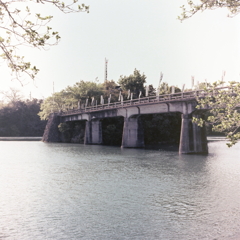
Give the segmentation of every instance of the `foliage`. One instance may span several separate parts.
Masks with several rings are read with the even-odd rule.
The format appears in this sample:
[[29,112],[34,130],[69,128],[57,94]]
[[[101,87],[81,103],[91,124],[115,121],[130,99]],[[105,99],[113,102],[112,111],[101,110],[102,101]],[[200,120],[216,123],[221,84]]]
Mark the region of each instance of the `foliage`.
[[64,94],[64,92],[56,92],[58,93],[54,93],[53,96],[49,97],[43,101],[40,107],[40,111],[41,110],[38,114],[42,120],[47,120],[50,114],[50,113],[55,112],[60,112],[63,110],[65,101]]
[[70,130],[70,127],[68,123],[60,123],[58,126],[59,131],[62,133],[66,132],[66,131]]
[[122,88],[122,89],[126,91],[130,90],[133,94],[134,98],[138,98],[140,91],[141,91],[144,96],[144,94],[145,90],[144,85],[146,82],[146,77],[143,72],[143,74],[141,74],[139,70],[135,69],[133,73],[134,74],[132,74],[128,76],[120,76],[120,78],[118,82]]
[[86,99],[88,99],[88,104],[91,104],[91,101],[93,97],[100,102],[100,96],[103,95],[103,85],[98,83],[87,81],[80,81],[73,85],[74,86],[69,86],[65,89],[60,92],[56,92],[51,96],[45,99],[43,103],[41,105],[41,110],[39,113],[40,118],[43,120],[48,119],[50,113],[55,112],[59,112],[72,109],[77,109],[81,108],[81,101],[85,100],[83,104],[86,104]]
[[151,83],[149,86],[148,92],[148,96],[156,96],[156,87],[155,89]]
[[[240,125],[240,114],[239,110],[240,94],[240,82],[230,82],[228,88],[221,87],[224,83],[223,81],[219,81],[209,85],[205,89],[207,95],[203,98],[198,99],[198,104],[197,109],[209,109],[211,115],[207,117],[206,121],[212,124],[213,126],[212,130],[216,132],[223,132],[226,136],[229,141],[227,144],[228,147],[230,147],[237,143],[240,138],[240,131],[239,133]],[[203,126],[205,120],[201,118],[193,118],[193,121],[197,123],[199,126]]]
[[104,82],[103,86],[104,90],[104,96],[103,94],[104,99],[108,99],[111,96],[110,102],[117,102],[119,97],[119,91],[120,91],[119,87],[116,83],[115,81],[111,80],[112,81],[108,81]]
[[181,118],[180,113],[168,113],[164,114],[156,114],[142,115],[141,118],[144,128],[144,137],[145,145],[148,146],[159,146],[159,144],[169,143],[174,144],[179,143],[181,126]]
[[181,92],[181,89],[176,86],[169,86],[168,83],[164,82],[159,86],[158,90],[159,88],[159,94],[162,95],[167,94],[171,94],[174,88],[174,93]]
[[39,10],[44,3],[46,8],[52,6],[65,13],[80,12],[88,12],[89,7],[84,5],[84,4],[76,6],[77,0],[73,0],[73,2],[69,4],[58,0],[51,0],[31,1],[10,0],[0,2],[0,48],[2,52],[1,57],[6,61],[9,68],[10,68],[16,79],[20,80],[23,73],[33,79],[34,79],[39,70],[36,66],[31,66],[30,62],[25,61],[23,56],[19,56],[18,51],[19,46],[24,46],[45,49],[49,46],[56,45],[60,39],[59,33],[55,31],[49,26],[49,22],[52,20],[53,16],[43,16],[38,11],[37,13],[30,9],[30,6],[37,8]]
[[8,102],[13,103],[17,101],[19,101],[23,99],[23,95],[21,94],[20,90],[13,88],[11,88],[7,91],[0,91],[0,95],[1,94],[3,95],[3,99],[7,101]]
[[76,108],[80,109],[81,107],[81,102],[84,100],[89,99],[89,103],[93,103],[91,102],[95,99],[100,99],[100,97],[103,93],[103,88],[101,84],[95,82],[85,81],[81,80],[73,85],[74,86],[69,86],[62,92],[65,92],[66,96],[65,100],[68,107],[66,108],[70,109],[70,104],[72,104],[72,108],[76,107]]
[[69,86],[66,88],[66,92],[70,93],[73,97],[74,98],[78,100],[79,99],[84,100],[88,98],[100,96],[102,93],[102,85],[98,83],[89,81],[85,81],[81,80],[73,85],[72,87]]
[[198,12],[201,12],[207,10],[212,10],[221,8],[225,8],[229,10],[229,12],[228,16],[231,17],[236,16],[240,11],[240,1],[238,0],[201,0],[196,3],[193,3],[195,2],[191,0],[187,0],[187,2],[188,6],[186,7],[185,5],[181,6],[182,10],[182,15],[177,18],[182,21],[186,19],[191,17]]
[[42,136],[46,125],[46,121],[41,121],[38,115],[37,115],[40,109],[40,105],[43,100],[32,99],[34,100],[18,101],[12,102],[7,105],[0,110],[0,136]]
[[62,134],[62,142],[83,143],[84,143],[85,127],[85,121],[78,121],[74,122],[75,121],[71,122],[61,123],[58,125],[59,130]]
[[124,121],[123,117],[117,117],[113,118],[107,118],[102,120],[102,124],[103,142],[104,145],[119,146],[121,146],[122,140],[122,134]]

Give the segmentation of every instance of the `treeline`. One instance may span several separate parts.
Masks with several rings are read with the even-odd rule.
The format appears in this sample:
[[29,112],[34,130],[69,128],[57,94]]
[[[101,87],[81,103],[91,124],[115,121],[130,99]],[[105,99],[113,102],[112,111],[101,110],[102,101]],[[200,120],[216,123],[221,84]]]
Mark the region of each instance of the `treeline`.
[[0,107],[0,136],[42,136],[46,125],[46,121],[41,120],[38,114],[40,110],[40,106],[43,101],[36,99],[30,100],[16,100],[12,101]]
[[149,96],[156,96],[157,92],[161,95],[162,94],[168,94],[173,92],[180,92],[181,90],[176,86],[170,86],[164,82],[159,86],[157,90],[152,85],[146,86],[146,76],[138,70],[135,69],[133,73],[128,76],[120,76],[119,80],[116,82],[113,80],[102,83],[98,83],[98,81],[90,82],[92,81],[80,81],[76,83],[72,86],[68,86],[60,92],[56,92],[51,96],[46,99],[41,105],[41,110],[39,116],[43,119],[48,119],[51,112],[62,112],[67,111],[73,109],[79,109],[84,108],[90,106],[95,106],[100,104],[104,104],[133,99]]

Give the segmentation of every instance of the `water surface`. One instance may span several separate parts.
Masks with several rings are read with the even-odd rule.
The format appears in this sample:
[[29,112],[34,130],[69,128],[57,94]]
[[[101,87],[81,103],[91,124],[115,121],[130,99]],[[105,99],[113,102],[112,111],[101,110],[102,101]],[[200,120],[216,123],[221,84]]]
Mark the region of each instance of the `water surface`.
[[227,148],[224,141],[210,141],[209,146],[209,156],[193,155],[180,155],[176,152],[138,149],[122,149],[117,147],[97,146],[87,146],[75,144],[69,144],[33,142],[0,141],[0,239],[15,239],[19,240],[46,239],[130,239],[138,240],[145,239],[193,240],[198,239],[239,239],[240,229],[240,143],[231,149]]

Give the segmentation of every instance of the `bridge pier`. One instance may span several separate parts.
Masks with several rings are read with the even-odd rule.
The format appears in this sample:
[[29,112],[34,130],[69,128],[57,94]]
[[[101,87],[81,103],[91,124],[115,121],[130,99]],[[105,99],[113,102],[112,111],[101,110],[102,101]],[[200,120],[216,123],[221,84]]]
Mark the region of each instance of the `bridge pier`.
[[[206,154],[208,153],[208,149],[207,138],[206,130],[205,126],[201,127],[199,126],[195,123],[193,123],[193,129],[194,145],[194,149],[195,153],[201,153]],[[199,116],[197,115],[193,115],[194,117],[199,118]]]
[[85,133],[84,144],[88,145],[93,144],[102,144],[102,125],[100,120],[99,119],[95,119],[97,120],[86,121],[85,129]]
[[179,153],[182,154],[192,154],[190,153],[197,154],[206,154],[208,153],[207,140],[205,127],[199,127],[196,123],[192,123],[192,118],[191,114],[182,114],[182,118],[181,133],[180,138]]
[[129,117],[131,118],[126,117],[124,118],[124,122],[122,140],[122,148],[141,148],[145,146],[144,141],[144,131],[142,126],[141,121],[139,118],[139,116],[135,117]]

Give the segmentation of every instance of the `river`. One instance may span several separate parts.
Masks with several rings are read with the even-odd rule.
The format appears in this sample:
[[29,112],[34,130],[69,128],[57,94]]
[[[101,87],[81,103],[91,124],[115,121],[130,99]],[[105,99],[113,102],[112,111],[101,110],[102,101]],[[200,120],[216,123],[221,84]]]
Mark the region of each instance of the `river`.
[[126,239],[137,240],[169,240],[192,240],[196,239],[207,240],[233,240],[240,239],[240,143],[229,150],[223,141],[209,141],[209,155],[179,155],[175,152],[161,150],[123,149],[116,147],[69,144],[17,141],[0,141],[0,239],[33,240],[43,239],[66,240],[80,239],[89,240],[122,240]]

